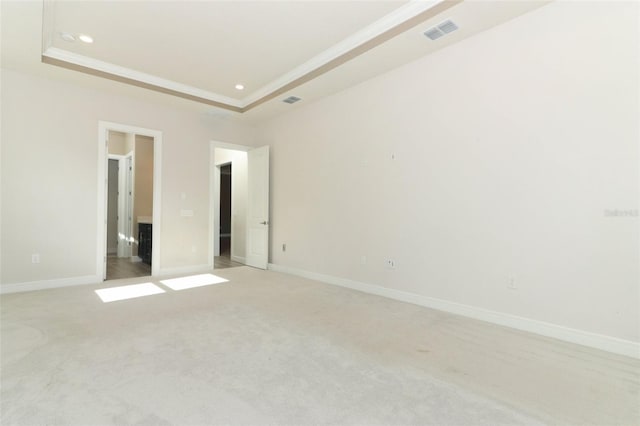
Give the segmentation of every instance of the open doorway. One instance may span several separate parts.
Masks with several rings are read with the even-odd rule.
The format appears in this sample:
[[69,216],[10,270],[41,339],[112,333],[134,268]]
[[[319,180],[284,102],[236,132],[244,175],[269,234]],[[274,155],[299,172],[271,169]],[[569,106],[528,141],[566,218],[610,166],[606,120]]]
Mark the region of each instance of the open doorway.
[[210,141],[210,215],[209,220],[211,232],[209,243],[210,263],[215,268],[230,267],[220,263],[220,196],[221,166],[230,163],[232,171],[231,176],[231,232],[230,241],[231,261],[238,262],[229,266],[245,265],[267,270],[269,253],[269,145],[256,148],[219,142]]
[[232,164],[229,163],[219,166],[220,172],[220,207],[219,211],[220,223],[220,232],[219,237],[220,251],[219,256],[231,260],[231,234],[232,230],[231,225],[232,197]]
[[159,189],[161,136],[160,132],[112,123],[100,122],[99,178],[100,198],[103,202],[99,203],[98,216],[99,223],[104,223],[104,228],[100,231],[98,241],[98,273],[106,280],[155,275],[158,269],[159,234],[154,227],[159,221],[159,215],[155,206],[159,206]]
[[115,131],[109,131],[107,148],[108,152],[107,217],[107,248],[106,280],[151,276],[153,196],[153,139],[147,136]]
[[245,262],[247,187],[247,155],[246,151],[222,148],[214,148],[214,189],[213,193],[215,218],[214,229],[214,269],[242,266]]

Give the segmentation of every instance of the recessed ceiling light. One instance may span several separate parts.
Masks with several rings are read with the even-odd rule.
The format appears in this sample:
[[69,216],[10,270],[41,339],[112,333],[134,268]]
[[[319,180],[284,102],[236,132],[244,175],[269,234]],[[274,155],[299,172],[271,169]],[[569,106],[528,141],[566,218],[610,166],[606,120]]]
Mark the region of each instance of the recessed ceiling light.
[[77,39],[74,38],[76,37],[71,34],[63,32],[64,33],[60,33],[60,37],[65,41],[69,42],[73,42]]
[[80,34],[78,37],[79,39],[85,43],[93,43],[93,41],[94,41],[92,37],[84,34]]
[[244,89],[244,85],[240,84],[236,84],[235,87],[238,90],[242,90]]

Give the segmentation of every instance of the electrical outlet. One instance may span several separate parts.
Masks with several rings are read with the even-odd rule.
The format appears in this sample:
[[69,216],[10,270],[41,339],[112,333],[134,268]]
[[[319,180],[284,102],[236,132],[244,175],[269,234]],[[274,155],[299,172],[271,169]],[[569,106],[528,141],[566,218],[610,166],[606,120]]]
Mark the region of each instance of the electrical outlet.
[[282,252],[286,252],[286,243],[283,243],[282,246]]
[[33,264],[39,264],[40,262],[40,255],[36,253],[37,254],[32,254],[32,258],[31,259]]
[[394,269],[396,268],[396,264],[395,260],[389,259],[385,259],[385,268],[390,269]]
[[510,277],[508,282],[507,287],[508,288],[512,290],[518,289],[516,284],[515,279],[514,277]]

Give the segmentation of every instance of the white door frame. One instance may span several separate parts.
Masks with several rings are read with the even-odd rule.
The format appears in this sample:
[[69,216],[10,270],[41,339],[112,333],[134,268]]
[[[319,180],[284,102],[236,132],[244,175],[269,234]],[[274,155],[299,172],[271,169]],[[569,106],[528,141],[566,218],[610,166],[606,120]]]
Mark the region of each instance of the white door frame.
[[106,247],[107,193],[106,186],[108,182],[108,153],[107,144],[109,131],[115,131],[152,137],[154,141],[153,204],[153,225],[152,238],[153,242],[152,259],[152,276],[158,275],[160,270],[161,231],[161,187],[162,165],[162,131],[123,124],[104,121],[98,121],[98,159],[97,176],[98,180],[97,215],[97,232],[96,275],[106,279]]
[[[218,256],[220,251],[219,242],[219,234],[220,220],[219,216],[220,200],[220,169],[216,166],[215,153],[216,148],[232,150],[246,152],[254,148],[253,147],[228,143],[217,141],[210,141],[210,185],[209,228],[211,231],[209,234],[209,246],[208,265],[212,270],[214,267],[214,256]],[[233,233],[233,211],[232,213],[232,235]],[[233,252],[231,247],[231,254],[233,257]]]

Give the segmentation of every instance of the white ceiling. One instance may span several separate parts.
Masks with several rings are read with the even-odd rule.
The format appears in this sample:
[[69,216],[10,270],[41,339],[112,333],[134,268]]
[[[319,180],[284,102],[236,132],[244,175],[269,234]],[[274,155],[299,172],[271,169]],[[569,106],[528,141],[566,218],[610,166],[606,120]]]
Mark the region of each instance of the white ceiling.
[[[195,109],[228,115],[240,115],[253,121],[266,118],[343,89],[437,50],[545,4],[547,0],[519,1],[481,1],[467,0],[461,3],[433,1],[221,1],[198,2],[186,1],[51,1],[45,9],[40,1],[3,1],[1,5],[2,25],[2,66],[76,81],[81,84],[152,98],[157,101],[175,103]],[[197,97],[200,103],[107,80],[87,73],[97,69],[117,78],[124,77],[133,84],[146,83],[179,96]],[[422,35],[426,29],[450,17],[461,28],[435,42]],[[94,43],[66,42],[59,36],[62,32],[92,35]],[[85,73],[60,68],[41,61],[41,54],[65,67],[83,65]],[[292,106],[280,101],[291,94],[304,100]],[[237,82],[246,86],[242,92],[235,89]],[[396,35],[388,31],[396,27],[403,29]],[[223,112],[226,108],[245,112]],[[436,13],[430,8],[442,8],[442,12]],[[364,43],[370,50],[360,48]]]
[[[58,36],[53,39],[53,46],[97,59],[233,98],[242,99],[246,93],[257,90],[299,65],[309,60],[354,33],[391,12],[403,3],[398,1],[288,2],[190,2],[186,4],[182,2],[76,2],[56,1],[54,32],[89,33],[96,41],[90,45],[79,42],[67,43]],[[242,93],[233,87],[239,82],[247,88]]]

